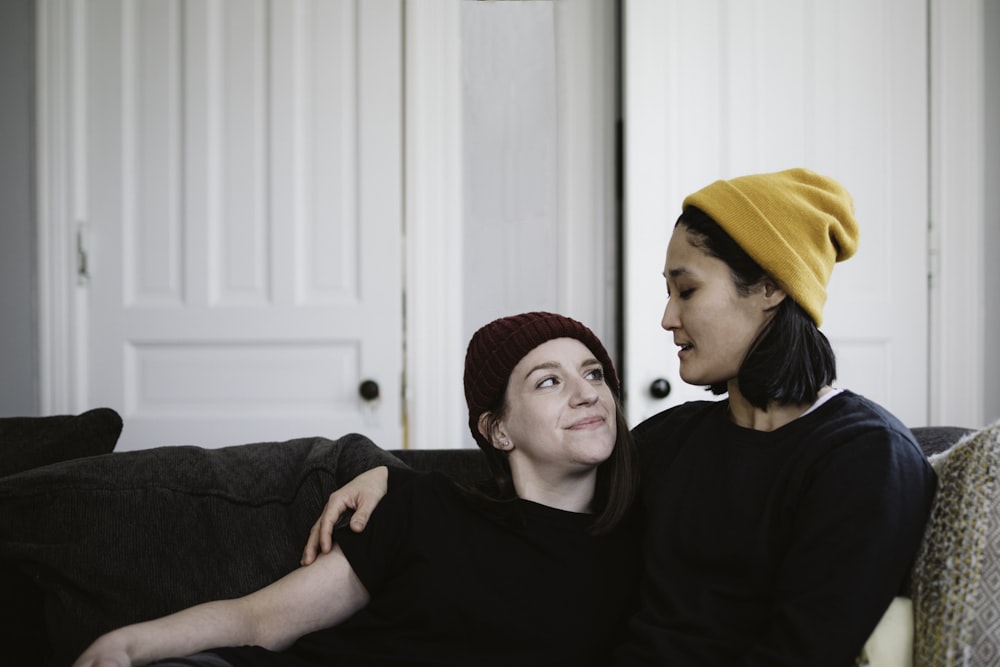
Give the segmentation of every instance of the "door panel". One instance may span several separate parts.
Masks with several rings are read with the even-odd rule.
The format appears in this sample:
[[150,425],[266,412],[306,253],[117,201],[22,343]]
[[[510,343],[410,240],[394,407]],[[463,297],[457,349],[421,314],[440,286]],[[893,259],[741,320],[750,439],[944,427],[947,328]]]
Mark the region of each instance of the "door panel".
[[[882,403],[910,425],[927,422],[927,36],[925,3],[907,0],[872,4],[861,0],[832,3],[767,0],[735,3],[699,0],[627,0],[625,6],[626,230],[626,376],[629,414],[635,422],[683,400],[711,397],[702,388],[687,386],[680,380],[672,337],[658,327],[666,296],[661,273],[667,240],[685,195],[717,179],[802,165],[837,178],[853,193],[862,242],[856,256],[834,269],[822,326],[838,355],[838,384]],[[668,398],[656,400],[649,395],[649,386],[658,376],[668,379],[674,389]]]
[[[401,291],[401,9],[398,1],[303,0],[279,3],[262,0],[132,2],[101,0],[86,5],[87,154],[84,177],[93,258],[89,291],[89,402],[119,408],[126,422],[119,450],[167,444],[225,445],[243,442],[363,431],[385,447],[401,447],[402,296]],[[357,389],[365,378],[377,381],[381,396],[373,403],[362,402]]]

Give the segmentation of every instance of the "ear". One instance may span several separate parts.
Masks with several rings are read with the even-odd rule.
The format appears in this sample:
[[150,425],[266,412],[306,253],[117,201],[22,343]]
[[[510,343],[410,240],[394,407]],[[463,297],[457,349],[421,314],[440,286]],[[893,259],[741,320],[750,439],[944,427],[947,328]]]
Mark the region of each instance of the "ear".
[[773,279],[765,278],[763,282],[763,289],[762,296],[765,302],[765,309],[770,310],[778,306],[788,295]]
[[490,413],[483,413],[479,418],[477,426],[480,434],[495,448],[501,450],[505,450],[501,443],[505,441],[505,437],[496,423],[491,433],[491,417]]

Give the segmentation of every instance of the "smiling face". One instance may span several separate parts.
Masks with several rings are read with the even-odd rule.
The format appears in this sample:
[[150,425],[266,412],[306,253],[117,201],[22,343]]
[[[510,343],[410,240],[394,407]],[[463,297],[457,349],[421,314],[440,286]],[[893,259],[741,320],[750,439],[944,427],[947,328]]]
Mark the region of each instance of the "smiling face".
[[611,389],[605,382],[602,365],[584,344],[573,338],[557,338],[541,344],[522,358],[512,371],[506,390],[504,415],[499,422],[494,437],[494,444],[506,440],[511,444],[510,457],[511,468],[541,479],[553,479],[567,475],[592,474],[598,465],[610,457],[616,441],[616,406]]
[[752,287],[745,295],[738,290],[730,268],[725,262],[709,254],[696,243],[698,237],[681,224],[675,228],[668,246],[664,275],[667,284],[668,298],[661,324],[664,329],[673,334],[674,343],[679,346],[680,374],[683,381],[696,385],[729,384],[731,394],[734,390],[734,381],[753,341],[772,315],[772,310],[786,295],[769,281]]

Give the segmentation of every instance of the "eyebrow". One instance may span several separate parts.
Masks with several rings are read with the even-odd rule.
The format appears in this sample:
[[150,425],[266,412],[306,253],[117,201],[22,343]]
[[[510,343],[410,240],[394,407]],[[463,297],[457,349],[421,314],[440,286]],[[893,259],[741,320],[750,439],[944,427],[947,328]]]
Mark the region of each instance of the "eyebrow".
[[676,277],[691,273],[691,271],[685,267],[677,267],[670,270],[664,273],[664,278],[676,278]]

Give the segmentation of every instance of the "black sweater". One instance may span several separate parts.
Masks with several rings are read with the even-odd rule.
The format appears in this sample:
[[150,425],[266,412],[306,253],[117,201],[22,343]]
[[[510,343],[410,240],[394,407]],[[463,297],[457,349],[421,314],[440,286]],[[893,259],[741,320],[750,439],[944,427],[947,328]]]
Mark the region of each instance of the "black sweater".
[[845,391],[812,412],[771,433],[740,428],[727,419],[727,401],[685,403],[651,418],[634,430],[642,456],[644,510],[647,515],[642,610],[631,620],[628,642],[618,651],[616,664],[730,667],[746,666],[845,667],[851,665],[894,595],[902,591],[928,515],[936,483],[934,472],[908,430],[888,412],[862,397]]

